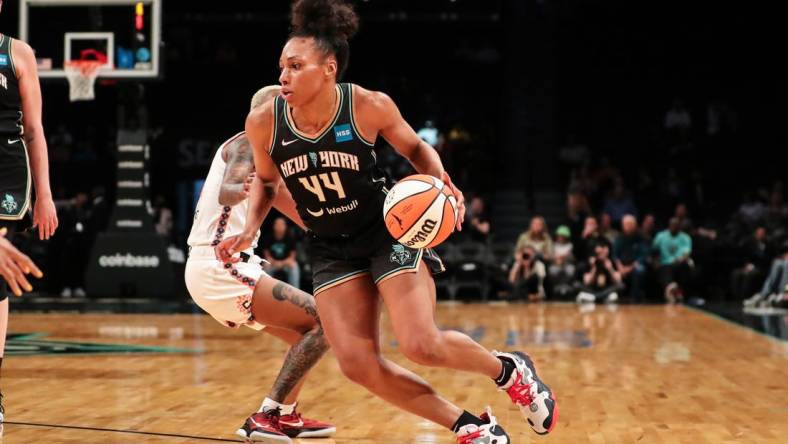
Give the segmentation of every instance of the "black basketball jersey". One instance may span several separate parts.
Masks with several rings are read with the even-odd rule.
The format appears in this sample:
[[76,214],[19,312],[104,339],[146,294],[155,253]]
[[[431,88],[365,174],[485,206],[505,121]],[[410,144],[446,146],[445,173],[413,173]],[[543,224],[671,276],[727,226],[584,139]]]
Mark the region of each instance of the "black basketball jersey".
[[300,216],[307,227],[320,237],[335,237],[353,234],[382,217],[382,207],[386,191],[386,179],[384,174],[377,166],[373,143],[362,138],[357,129],[353,116],[352,84],[342,83],[337,85],[339,104],[337,113],[325,131],[314,138],[307,137],[296,130],[287,102],[280,97],[275,98],[275,129],[270,154],[295,202]]
[[3,34],[0,34],[0,137],[15,136],[19,136],[23,133],[22,120],[22,105],[18,79],[17,78],[12,55],[13,39]]

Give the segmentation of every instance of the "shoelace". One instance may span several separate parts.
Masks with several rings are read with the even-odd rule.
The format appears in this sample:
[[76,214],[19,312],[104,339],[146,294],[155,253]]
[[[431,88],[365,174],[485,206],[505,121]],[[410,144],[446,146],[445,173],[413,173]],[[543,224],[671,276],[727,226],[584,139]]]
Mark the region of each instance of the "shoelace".
[[518,374],[514,383],[507,391],[511,399],[517,404],[525,406],[530,406],[534,399],[531,393],[531,387],[533,383],[524,384],[522,378],[522,374]]
[[472,433],[465,435],[457,437],[457,444],[474,444],[474,440],[482,437],[483,429],[479,429]]

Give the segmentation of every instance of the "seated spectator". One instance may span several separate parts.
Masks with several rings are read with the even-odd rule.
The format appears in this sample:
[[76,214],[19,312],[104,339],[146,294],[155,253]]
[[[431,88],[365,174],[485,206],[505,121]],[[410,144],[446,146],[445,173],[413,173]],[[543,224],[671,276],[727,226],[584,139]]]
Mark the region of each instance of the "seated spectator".
[[753,295],[754,287],[754,283],[761,280],[765,276],[770,264],[773,252],[770,244],[767,239],[767,233],[765,227],[757,227],[753,235],[744,241],[741,246],[741,253],[743,261],[740,267],[736,268],[731,275],[731,293],[734,298],[739,299],[743,299]]
[[519,236],[515,250],[515,257],[521,256],[525,247],[529,246],[533,247],[542,260],[547,261],[552,260],[553,254],[553,242],[546,225],[544,218],[540,216],[534,216],[531,221],[529,230]]
[[573,253],[573,246],[570,240],[571,236],[571,231],[567,226],[563,225],[556,230],[556,239],[554,247],[554,255],[553,262],[548,269],[553,292],[556,296],[563,297],[569,296],[575,289],[575,259]]
[[615,263],[628,290],[632,301],[637,303],[642,301],[644,296],[644,286],[647,269],[649,252],[648,244],[643,238],[638,231],[637,221],[634,216],[627,214],[622,219],[622,234],[617,238],[613,248],[613,256]]
[[627,191],[625,190],[623,180],[619,179],[616,180],[614,188],[606,200],[604,205],[603,212],[610,215],[613,221],[621,221],[624,216],[628,214],[637,215],[637,210],[631,197]]
[[599,234],[606,238],[611,245],[615,242],[616,238],[619,236],[619,232],[613,228],[611,215],[607,213],[602,213],[599,219]]
[[598,301],[615,302],[618,300],[618,291],[622,291],[623,287],[621,276],[615,264],[610,258],[610,245],[605,238],[601,238],[597,242],[594,248],[594,255],[589,260],[589,269],[583,276],[583,285],[582,290],[577,297],[577,302],[586,303],[593,303]]
[[655,235],[656,225],[655,216],[652,214],[646,214],[643,218],[640,230],[640,234],[643,239],[650,244],[653,240]]
[[784,307],[788,298],[788,242],[785,242],[781,247],[778,255],[772,263],[771,269],[760,291],[748,299],[744,301],[744,306],[767,305],[771,305]]
[[273,224],[271,236],[266,238],[263,245],[264,258],[270,263],[264,264],[264,268],[269,274],[284,273],[289,284],[297,288],[300,288],[300,270],[298,262],[296,260],[296,245],[292,236],[288,233],[287,224],[284,218],[278,217]]
[[684,289],[690,278],[691,266],[692,241],[689,235],[680,231],[680,220],[671,217],[668,229],[658,233],[653,243],[653,247],[659,255],[658,279],[664,290],[666,299],[670,304],[683,299]]
[[485,201],[480,197],[476,196],[471,199],[469,210],[466,214],[466,218],[467,224],[470,228],[469,232],[471,237],[475,241],[486,243],[488,241],[491,227],[488,215],[485,209]]
[[520,253],[515,256],[515,261],[509,273],[509,281],[512,286],[514,297],[519,299],[527,297],[529,301],[533,302],[543,300],[545,296],[543,284],[546,273],[544,263],[540,260],[536,251],[532,245],[525,245]]

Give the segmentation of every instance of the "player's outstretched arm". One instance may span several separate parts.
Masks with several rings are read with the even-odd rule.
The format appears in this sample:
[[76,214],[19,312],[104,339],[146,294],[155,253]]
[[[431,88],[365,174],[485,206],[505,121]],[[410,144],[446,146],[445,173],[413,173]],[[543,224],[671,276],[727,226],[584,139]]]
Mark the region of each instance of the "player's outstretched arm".
[[22,104],[24,132],[23,136],[29,151],[32,173],[36,194],[33,216],[34,227],[38,227],[40,240],[49,239],[54,233],[58,226],[58,220],[49,182],[49,170],[47,146],[42,123],[42,101],[36,62],[32,48],[27,43],[17,40],[13,40],[12,54],[14,61],[14,65],[19,82],[19,88]]
[[417,172],[440,178],[451,188],[458,202],[458,210],[457,229],[461,231],[461,225],[464,220],[465,210],[464,197],[461,191],[455,187],[448,175],[445,171],[437,151],[418,136],[411,126],[405,120],[393,100],[384,93],[366,90],[360,87],[354,86],[354,97],[357,101],[354,105],[357,110],[356,117],[362,128],[373,128],[400,154],[409,160]]

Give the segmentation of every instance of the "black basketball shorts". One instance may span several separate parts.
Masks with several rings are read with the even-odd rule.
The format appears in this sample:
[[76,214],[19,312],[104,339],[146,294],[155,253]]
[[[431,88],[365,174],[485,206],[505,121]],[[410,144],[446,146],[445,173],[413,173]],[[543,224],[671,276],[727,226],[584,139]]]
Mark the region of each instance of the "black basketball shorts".
[[315,296],[324,291],[351,280],[369,275],[376,284],[404,273],[417,272],[422,259],[432,274],[442,273],[445,269],[440,257],[431,249],[413,249],[399,243],[389,234],[382,219],[355,235],[336,238],[325,238],[313,234],[310,245],[310,256],[312,264],[313,282],[313,292]]

